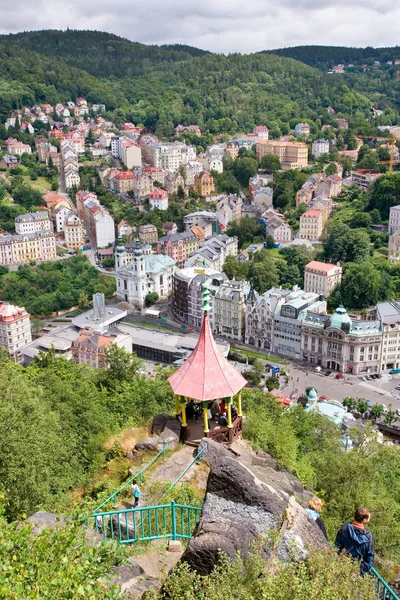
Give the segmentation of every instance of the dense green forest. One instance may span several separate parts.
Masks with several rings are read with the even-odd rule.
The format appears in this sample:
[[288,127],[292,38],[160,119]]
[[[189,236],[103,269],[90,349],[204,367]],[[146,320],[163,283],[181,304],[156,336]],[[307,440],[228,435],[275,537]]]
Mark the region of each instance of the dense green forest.
[[[324,123],[332,123],[325,107],[334,105],[337,113],[354,121],[355,130],[367,134],[375,129],[367,120],[377,90],[374,82],[371,87],[369,74],[364,74],[356,90],[341,77],[332,77],[292,59],[271,54],[233,55],[226,56],[208,53],[181,46],[157,47],[134,43],[105,33],[68,30],[64,32],[50,31],[24,33],[0,37],[0,119],[7,117],[11,108],[36,102],[54,102],[70,100],[82,95],[90,102],[104,103],[117,123],[128,119],[144,125],[162,136],[172,136],[173,128],[179,123],[187,124],[196,123],[203,129],[212,133],[233,133],[239,131],[251,131],[255,124],[267,123],[272,137],[289,134],[292,120],[310,120],[316,132]],[[379,122],[391,125],[398,118],[398,81],[394,76],[393,81],[385,81],[387,100],[384,113]]]
[[349,64],[359,65],[363,64],[372,65],[374,61],[386,62],[390,60],[394,62],[396,59],[400,59],[400,46],[375,48],[371,47],[361,48],[341,46],[332,46],[306,45],[263,51],[263,53],[268,53],[295,59],[317,68],[327,70],[338,64],[343,64],[346,66]]
[[85,256],[77,256],[62,260],[43,263],[37,266],[20,265],[17,271],[8,272],[6,267],[1,267],[0,274],[0,298],[4,301],[25,307],[31,315],[48,315],[54,312],[68,309],[79,304],[84,307],[89,305],[89,301],[94,293],[104,293],[107,297],[112,295],[115,290],[115,281],[111,278],[107,278],[91,265]]

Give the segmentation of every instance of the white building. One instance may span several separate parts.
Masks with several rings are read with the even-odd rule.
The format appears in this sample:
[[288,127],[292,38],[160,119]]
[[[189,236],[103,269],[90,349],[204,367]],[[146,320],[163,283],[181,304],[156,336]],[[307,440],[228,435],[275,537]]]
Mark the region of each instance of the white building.
[[41,212],[36,212],[20,215],[15,218],[15,229],[16,233],[21,235],[45,231],[51,231],[52,229],[51,221],[47,211],[39,211]]
[[400,368],[400,303],[397,301],[386,302],[378,303],[376,307],[377,311],[377,317],[381,323],[382,339],[382,347],[380,361],[380,370],[384,371],[388,369],[396,368]]
[[111,153],[114,158],[119,158],[119,142],[120,138],[119,136],[115,136],[111,138]]
[[134,248],[133,256],[128,256],[123,246],[117,246],[116,257],[117,299],[127,302],[139,309],[143,309],[145,305],[145,301],[147,294],[156,292],[160,298],[165,298],[169,296],[172,290],[172,273],[176,262],[167,255],[151,255],[151,245],[142,245],[137,241]]
[[273,345],[274,321],[275,314],[280,306],[285,303],[285,298],[293,292],[288,289],[272,288],[260,296],[252,289],[249,293],[246,304],[246,314],[245,343],[260,349],[271,350]]
[[64,205],[60,203],[54,210],[54,216],[56,228],[56,233],[60,233],[64,232],[64,224],[65,220],[71,211],[71,208]]
[[80,190],[76,195],[76,202],[78,214],[83,221],[88,231],[90,236],[94,241],[98,248],[104,248],[115,243],[115,225],[113,219],[109,213],[100,203],[95,193]]
[[168,209],[168,191],[158,188],[154,188],[149,195],[149,202],[151,210],[156,208],[163,211]]
[[305,292],[310,292],[323,295],[324,297],[328,297],[336,286],[341,282],[342,272],[342,267],[339,265],[332,264],[316,261],[312,261],[305,266],[304,275],[304,288]]
[[138,168],[142,166],[142,152],[141,148],[137,143],[126,137],[119,137],[119,157],[128,170],[135,168]]
[[8,353],[16,362],[22,362],[21,348],[32,342],[30,317],[25,308],[21,308],[4,302],[0,302],[0,345],[4,347]]
[[312,147],[312,152],[313,156],[317,159],[323,154],[328,154],[330,150],[329,143],[329,141],[324,139],[318,139],[313,142]]
[[185,262],[184,266],[189,267],[210,268],[220,272],[223,272],[223,266],[226,260],[227,256],[236,256],[238,252],[238,241],[236,236],[230,238],[227,234],[223,234],[216,236],[212,236],[206,239],[203,245],[197,250],[191,253],[189,257]]
[[306,315],[307,310],[317,313],[325,314],[327,305],[320,295],[311,293],[307,293],[302,290],[294,288],[290,295],[285,297],[285,302],[278,307],[274,315],[273,338],[273,350],[275,353],[295,359],[300,359],[301,353],[301,327]]
[[400,230],[400,205],[395,205],[397,206],[393,206],[390,208],[389,223],[389,234],[392,235],[398,231]]

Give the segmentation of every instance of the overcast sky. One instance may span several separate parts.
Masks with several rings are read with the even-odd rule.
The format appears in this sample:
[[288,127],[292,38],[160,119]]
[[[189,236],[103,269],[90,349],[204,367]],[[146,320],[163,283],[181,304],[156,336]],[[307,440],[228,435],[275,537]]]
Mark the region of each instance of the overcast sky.
[[0,0],[0,33],[4,33],[51,28],[62,29],[86,29],[108,31],[135,41],[151,44],[182,43],[213,51],[226,53],[237,51],[245,53],[288,46],[312,44],[358,46],[392,46],[400,43],[400,2],[383,0],[197,0],[193,2],[184,0],[70,0]]

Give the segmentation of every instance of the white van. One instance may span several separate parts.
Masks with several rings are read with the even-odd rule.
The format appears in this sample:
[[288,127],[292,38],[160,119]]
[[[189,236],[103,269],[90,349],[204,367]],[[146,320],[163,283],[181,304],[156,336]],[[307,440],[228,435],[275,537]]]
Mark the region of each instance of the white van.
[[318,366],[313,370],[318,373],[322,370],[322,367],[321,366]]

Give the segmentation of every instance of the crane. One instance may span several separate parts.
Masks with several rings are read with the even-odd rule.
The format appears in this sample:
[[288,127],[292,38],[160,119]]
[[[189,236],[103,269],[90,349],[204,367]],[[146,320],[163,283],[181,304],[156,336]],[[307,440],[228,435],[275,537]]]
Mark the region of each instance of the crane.
[[[389,161],[379,161],[379,164],[389,164],[389,172],[392,172],[394,163],[396,162],[396,165],[399,161],[394,161],[394,154],[396,141],[396,137],[393,132],[390,137],[389,152],[390,156]],[[356,135],[356,138],[365,139],[373,139],[379,141],[386,141],[387,138],[383,138],[378,136],[370,136]]]

